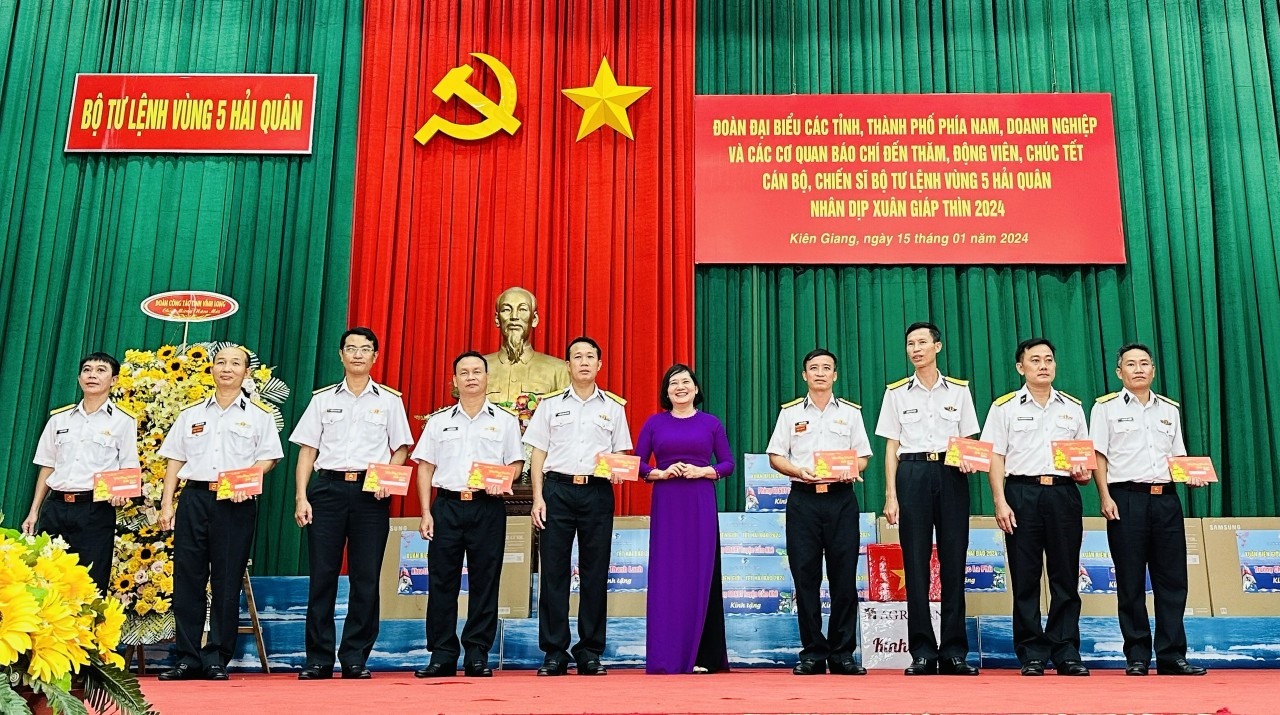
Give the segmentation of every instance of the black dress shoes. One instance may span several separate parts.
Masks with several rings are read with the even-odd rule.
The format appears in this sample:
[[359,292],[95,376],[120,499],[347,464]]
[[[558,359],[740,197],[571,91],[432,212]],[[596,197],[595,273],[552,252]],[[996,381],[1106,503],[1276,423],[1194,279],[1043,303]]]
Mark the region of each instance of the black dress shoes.
[[225,681],[229,679],[226,671],[221,665],[214,665],[205,667],[205,680],[221,681]]
[[1208,672],[1206,668],[1189,664],[1185,659],[1178,659],[1174,661],[1166,663],[1157,662],[1157,674],[1162,675],[1174,675],[1195,676],[1204,675]]
[[938,674],[938,661],[933,659],[915,658],[910,666],[904,670],[904,674],[909,676],[920,675],[934,675]]
[[546,661],[537,671],[537,676],[564,676],[567,672],[567,663],[559,661]]
[[938,673],[945,675],[954,675],[975,676],[979,674],[979,669],[968,664],[963,658],[956,657],[941,659],[938,664]]
[[1125,674],[1129,676],[1146,676],[1148,673],[1148,663],[1133,661],[1128,663],[1125,669]]
[[1021,666],[1021,675],[1026,676],[1043,676],[1045,671],[1045,662],[1041,660],[1030,660]]
[[1090,671],[1080,660],[1065,660],[1057,664],[1056,668],[1058,675],[1065,676],[1073,676],[1077,677],[1090,675]]
[[468,677],[493,677],[493,670],[487,666],[484,662],[477,661],[465,664],[463,673]]
[[163,672],[158,675],[158,680],[165,681],[198,680],[205,677],[203,668],[191,665],[187,663],[179,663],[173,668]]
[[793,669],[793,674],[806,676],[809,675],[820,675],[825,674],[826,670],[825,665],[822,661],[811,659],[802,659]]
[[593,658],[579,664],[577,669],[578,675],[595,676],[602,676],[607,674],[607,670],[598,659]]
[[363,665],[349,665],[343,666],[341,675],[342,679],[371,679],[371,672]]
[[319,665],[306,665],[298,676],[298,680],[323,680],[332,678],[332,666],[327,667]]
[[845,656],[842,658],[828,660],[828,666],[829,670],[832,674],[843,675],[865,675],[867,672],[865,668],[857,663],[851,656]]
[[422,668],[417,669],[414,673],[416,678],[428,678],[451,677],[455,676],[456,672],[456,665],[437,662],[433,662]]

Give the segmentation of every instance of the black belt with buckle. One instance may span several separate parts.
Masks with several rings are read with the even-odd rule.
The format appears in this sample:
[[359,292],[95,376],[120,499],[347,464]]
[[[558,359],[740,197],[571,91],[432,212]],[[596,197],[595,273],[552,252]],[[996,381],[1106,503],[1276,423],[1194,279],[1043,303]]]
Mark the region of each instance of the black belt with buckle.
[[905,453],[898,456],[899,461],[916,461],[939,462],[944,461],[946,452],[920,452],[918,453]]
[[219,485],[219,480],[209,481],[193,480],[189,479],[182,482],[182,487],[184,490],[194,485],[197,490],[206,490],[210,492],[217,492]]
[[1075,484],[1075,481],[1070,477],[1058,475],[1006,475],[1006,480],[1014,483],[1045,486],[1062,486]]
[[475,490],[455,491],[443,488],[437,488],[436,493],[437,498],[446,500],[467,501],[477,501],[489,499],[500,499],[500,497],[493,497],[483,490]]
[[85,503],[93,501],[93,490],[72,492],[67,492],[52,490],[59,500],[65,503]]
[[1155,484],[1151,483],[1127,482],[1109,483],[1109,488],[1139,493],[1143,493],[1155,496],[1157,495],[1176,494],[1172,482],[1167,482]]
[[[552,471],[544,472],[544,476],[548,479],[556,482],[581,486],[591,483],[592,479],[591,475],[571,475]],[[607,479],[600,479],[601,482],[608,483]]]
[[327,478],[338,481],[353,482],[362,481],[367,470],[358,470],[340,471],[336,470],[320,469],[318,473]]
[[799,491],[818,494],[836,493],[840,493],[852,490],[852,482],[830,482],[818,483],[792,480],[790,484],[793,491]]

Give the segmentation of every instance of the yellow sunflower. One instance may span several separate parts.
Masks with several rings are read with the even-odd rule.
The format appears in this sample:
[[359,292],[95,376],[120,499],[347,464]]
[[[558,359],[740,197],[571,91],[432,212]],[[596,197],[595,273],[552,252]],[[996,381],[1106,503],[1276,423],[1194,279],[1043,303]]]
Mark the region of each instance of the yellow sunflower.
[[165,345],[155,352],[156,358],[162,361],[167,361],[172,358],[177,354],[177,349],[171,345]]
[[203,361],[208,359],[208,351],[203,347],[198,345],[191,348],[187,351],[187,356],[194,361]]
[[39,604],[23,584],[13,584],[0,590],[0,666],[12,665],[20,655],[29,651],[32,646],[32,634],[40,629]]
[[166,367],[170,375],[179,375],[183,373],[184,366],[182,361],[178,359],[167,360]]
[[125,573],[117,577],[115,584],[115,591],[118,593],[127,593],[132,591],[134,587],[134,578],[132,573]]

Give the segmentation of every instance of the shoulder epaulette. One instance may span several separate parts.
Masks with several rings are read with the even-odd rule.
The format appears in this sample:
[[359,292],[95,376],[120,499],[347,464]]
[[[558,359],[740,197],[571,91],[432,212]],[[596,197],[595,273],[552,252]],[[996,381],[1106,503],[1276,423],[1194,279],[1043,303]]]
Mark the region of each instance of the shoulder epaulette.
[[449,410],[453,408],[453,405],[449,405],[438,409],[428,414],[425,419],[429,420],[436,415],[440,414]]
[[115,409],[137,421],[140,419],[139,416],[117,404],[113,403],[115,408]]
[[856,409],[861,410],[861,405],[858,404],[846,399],[842,398],[837,398],[838,402],[848,405]]
[[1119,394],[1119,392],[1112,392],[1099,397],[1095,399],[1095,403],[1100,404],[1107,402],[1116,398]]
[[563,394],[567,388],[563,389],[560,389],[545,393],[536,396],[536,399],[540,402],[547,399]]
[[195,407],[202,405],[206,402],[207,398],[204,398],[188,404],[183,407],[182,411]]
[[782,404],[780,408],[785,409],[791,407],[803,402],[804,397],[799,397],[787,402]]
[[504,411],[518,418],[520,413],[512,406],[503,405],[500,404],[495,406]]
[[999,406],[1003,405],[1011,400],[1016,396],[1017,392],[1016,391],[1010,392],[997,398],[994,402],[994,405]]
[[968,380],[956,378],[948,376],[944,376],[944,380],[952,384],[963,387],[967,387],[969,384]]
[[402,396],[401,392],[393,388],[386,385],[378,385],[382,388],[394,395],[398,397]]
[[1058,391],[1064,398],[1078,405],[1082,405],[1082,401],[1074,396],[1068,393],[1062,391]]
[[908,376],[897,381],[888,384],[886,389],[892,390],[907,384],[911,378]]
[[50,417],[61,413],[75,408],[77,403],[73,403],[51,410],[49,413]]
[[313,391],[312,395],[318,394],[325,391],[333,389],[337,387],[339,383],[334,383],[317,389]]
[[627,402],[625,399],[609,391],[603,391],[605,395],[620,405],[625,406]]
[[1166,402],[1175,407],[1180,407],[1179,403],[1163,395],[1157,393],[1156,396],[1159,399]]
[[267,403],[260,399],[254,399],[250,401],[256,406],[265,412],[269,414],[273,414],[274,410]]

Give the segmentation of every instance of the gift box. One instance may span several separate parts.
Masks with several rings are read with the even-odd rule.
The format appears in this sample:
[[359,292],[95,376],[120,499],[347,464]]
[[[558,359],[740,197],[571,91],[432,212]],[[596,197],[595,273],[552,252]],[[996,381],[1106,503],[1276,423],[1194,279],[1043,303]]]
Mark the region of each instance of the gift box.
[[[867,546],[868,558],[868,597],[869,601],[889,602],[906,600],[906,592],[902,550],[899,544],[871,544]],[[941,601],[941,594],[939,564],[936,547],[931,552],[929,601]]]

